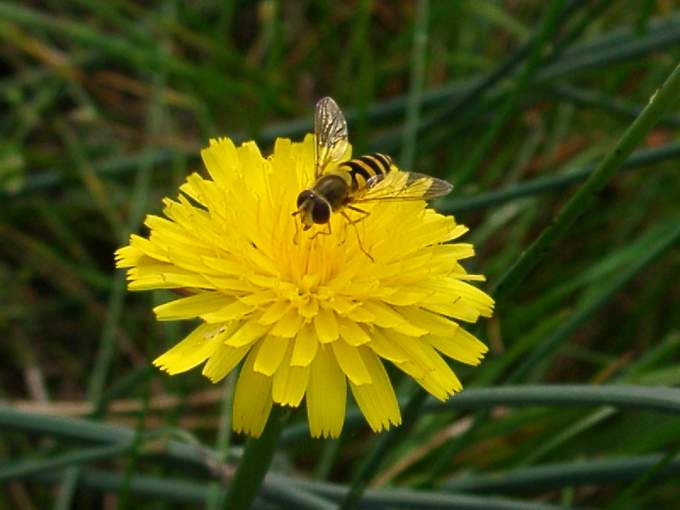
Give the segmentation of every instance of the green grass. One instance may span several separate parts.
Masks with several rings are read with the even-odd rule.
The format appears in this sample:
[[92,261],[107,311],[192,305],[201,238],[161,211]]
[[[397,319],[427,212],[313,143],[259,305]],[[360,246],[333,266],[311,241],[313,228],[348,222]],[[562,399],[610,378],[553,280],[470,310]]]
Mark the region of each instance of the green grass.
[[[254,497],[254,508],[499,508],[671,508],[679,500],[680,358],[679,286],[680,196],[678,128],[680,13],[670,2],[504,2],[310,2],[150,2],[81,0],[70,2],[0,2],[1,73],[0,80],[0,330],[2,334],[0,382],[0,508],[100,508],[105,504],[124,509],[218,508]],[[455,182],[454,193],[435,205],[469,227],[478,255],[467,266],[488,276],[485,288],[499,299],[495,317],[476,328],[492,350],[480,368],[455,367],[467,390],[444,405],[436,403],[395,375],[405,425],[379,436],[370,433],[356,408],[349,408],[343,436],[337,441],[310,440],[302,408],[258,451],[230,432],[229,402],[234,380],[215,387],[195,372],[170,379],[148,363],[187,332],[184,324],[157,324],[150,309],[169,294],[127,294],[122,274],[113,269],[112,253],[189,173],[201,167],[199,151],[213,135],[257,140],[267,152],[277,135],[300,139],[311,127],[313,103],[322,95],[333,95],[346,111],[355,150],[386,150],[403,166]],[[280,431],[270,470],[258,492],[257,481]],[[247,483],[229,484],[236,466]]]

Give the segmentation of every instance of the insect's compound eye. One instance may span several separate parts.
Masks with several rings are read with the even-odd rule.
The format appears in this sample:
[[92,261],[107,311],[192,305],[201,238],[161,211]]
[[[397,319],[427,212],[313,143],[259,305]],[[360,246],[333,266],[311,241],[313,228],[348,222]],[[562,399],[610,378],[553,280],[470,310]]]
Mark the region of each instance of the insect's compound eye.
[[314,197],[314,195],[312,191],[308,190],[304,190],[298,195],[297,200],[297,208],[300,209],[300,208],[305,201]]
[[313,221],[318,224],[324,224],[328,222],[330,218],[331,213],[331,209],[328,203],[320,199],[315,200],[312,212]]

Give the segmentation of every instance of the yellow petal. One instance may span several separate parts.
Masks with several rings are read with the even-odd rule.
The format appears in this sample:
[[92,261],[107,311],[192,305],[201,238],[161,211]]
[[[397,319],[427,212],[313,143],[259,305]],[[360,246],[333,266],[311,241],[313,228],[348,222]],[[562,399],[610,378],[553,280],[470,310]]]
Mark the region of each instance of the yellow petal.
[[270,376],[277,370],[286,353],[289,341],[290,339],[268,335],[262,340],[257,357],[254,364],[254,370],[265,375]]
[[181,269],[168,264],[158,264],[154,265],[146,265],[134,267],[128,270],[129,290],[134,291],[157,289],[187,288],[206,289],[215,289],[214,285],[207,280],[203,275],[189,273]]
[[201,373],[208,378],[214,383],[218,382],[228,375],[229,372],[243,359],[250,349],[251,345],[248,345],[236,348],[220,343],[213,353],[211,354]]
[[266,186],[265,177],[267,162],[263,157],[256,143],[252,141],[247,141],[238,146],[236,150],[240,165],[240,168],[247,169],[248,173],[243,176],[248,185],[259,194],[263,194]]
[[360,306],[358,303],[353,302],[346,298],[340,295],[335,295],[332,302],[332,307],[338,314],[342,315],[346,315],[352,310]]
[[346,342],[350,345],[355,346],[361,345],[367,343],[371,340],[370,336],[365,332],[363,328],[353,321],[340,317],[338,319],[338,326],[339,332],[345,342]]
[[319,344],[319,343],[310,324],[306,324],[299,332],[295,339],[294,348],[291,359],[291,365],[296,366],[308,366],[312,361],[315,358]]
[[384,358],[396,363],[409,361],[409,355],[398,345],[394,342],[391,342],[381,329],[375,328],[371,334],[372,340],[368,345],[375,353]]
[[138,265],[144,254],[141,250],[134,246],[130,245],[117,249],[114,255],[115,263],[117,268],[129,268]]
[[363,303],[363,309],[373,316],[372,322],[381,327],[394,327],[404,320],[400,315],[395,312],[392,308],[379,301],[367,301]]
[[299,304],[298,307],[299,314],[305,318],[310,319],[316,316],[318,312],[319,308],[318,301],[316,298],[310,298],[305,301]]
[[276,300],[277,296],[276,292],[270,289],[266,289],[266,290],[254,292],[239,297],[239,300],[246,304],[254,306],[261,307],[270,303]]
[[376,432],[389,429],[390,425],[401,425],[401,419],[399,405],[394,390],[382,363],[375,354],[365,347],[358,348],[358,350],[371,377],[373,383],[359,386],[354,384],[350,380],[350,387],[357,403],[372,430]]
[[337,321],[334,312],[329,309],[321,309],[314,320],[314,324],[318,338],[321,343],[326,343],[331,342],[337,339],[339,334]]
[[450,301],[443,303],[426,303],[423,307],[434,312],[459,320],[472,323],[477,321],[479,319],[480,313],[469,304],[461,299],[451,299]]
[[428,291],[424,290],[419,290],[415,288],[402,288],[397,289],[394,293],[385,296],[381,299],[388,304],[398,306],[410,306],[419,304],[429,295]]
[[227,138],[216,139],[211,140],[208,148],[202,150],[201,154],[206,168],[215,182],[225,187],[229,187],[229,181],[233,180],[237,173],[236,166],[238,162],[235,146],[231,140]]
[[430,343],[433,347],[445,355],[460,362],[475,366],[479,364],[488,350],[487,346],[474,336],[462,328],[459,328],[453,336],[438,336],[434,335],[423,338]]
[[462,225],[455,225],[450,231],[447,235],[446,241],[447,240],[452,240],[457,238],[461,236],[466,233],[469,229],[466,226]]
[[314,360],[311,365],[306,399],[309,425],[312,437],[339,437],[344,422],[347,390],[346,385],[346,379],[335,359],[330,346],[326,345],[321,345]]
[[375,320],[375,316],[371,313],[361,304],[361,305],[351,309],[347,314],[348,318],[353,321],[365,323],[370,323]]
[[352,383],[356,385],[368,384],[372,382],[370,374],[366,366],[363,361],[358,349],[340,341],[336,341],[331,343],[336,359],[342,370]]
[[374,316],[373,322],[377,325],[384,328],[393,328],[401,332],[410,336],[420,336],[425,334],[429,331],[409,323],[403,315],[396,309],[380,301],[370,301],[363,304],[365,309]]
[[309,378],[310,366],[290,366],[291,354],[291,349],[289,348],[287,353],[273,377],[273,382],[272,395],[274,402],[283,405],[287,405],[293,407],[298,407],[306,392]]
[[242,368],[235,388],[232,417],[233,429],[237,432],[242,432],[255,437],[259,437],[264,429],[272,407],[272,398],[271,394],[272,384],[272,378],[254,371],[253,366],[259,350],[259,345],[251,350]]
[[288,300],[279,300],[274,303],[267,308],[262,315],[259,320],[259,324],[272,324],[280,320],[292,306]]
[[448,285],[460,296],[462,297],[464,301],[472,306],[483,316],[491,316],[494,305],[494,300],[487,294],[478,288],[457,278],[449,278],[447,281]]
[[422,367],[427,372],[432,371],[435,366],[435,362],[432,356],[437,356],[436,352],[431,348],[430,344],[424,342],[419,338],[414,338],[403,335],[393,331],[389,331],[384,334],[388,340],[399,346],[403,351],[407,353],[408,360],[417,365]]
[[462,390],[462,384],[447,362],[432,348],[432,353],[433,355],[431,359],[435,362],[435,369],[427,375],[430,377],[437,381],[445,390],[449,396]]
[[435,365],[434,370],[426,373],[417,373],[413,371],[413,365],[403,364],[397,364],[398,367],[413,377],[422,387],[436,398],[442,401],[447,400],[452,394],[461,390],[462,386],[455,374],[444,360],[438,355],[433,358]]
[[272,334],[280,337],[291,338],[296,336],[303,324],[303,318],[300,316],[295,308],[290,308],[286,314],[279,320],[275,323],[272,330]]
[[203,324],[195,329],[184,339],[162,355],[154,360],[153,364],[172,375],[192,369],[210,357],[219,345],[223,342],[225,337],[230,331],[225,325]]
[[251,344],[257,340],[258,340],[268,332],[269,326],[258,325],[257,318],[252,318],[240,323],[238,329],[227,339],[225,343],[233,347],[239,347]]
[[232,298],[224,303],[222,307],[209,313],[202,314],[201,318],[207,322],[222,322],[240,319],[252,312],[255,308],[254,306],[245,304],[239,300]]
[[153,259],[164,262],[169,262],[167,250],[163,247],[149,239],[133,234],[130,237],[130,246],[140,251],[144,255]]
[[193,318],[202,315],[220,308],[234,299],[217,292],[203,292],[191,296],[182,298],[157,306],[153,310],[156,315],[157,320],[163,321],[170,320],[177,320]]
[[415,307],[404,307],[400,309],[401,314],[411,323],[418,327],[422,328],[435,335],[453,335],[457,330],[459,325],[445,317],[435,313]]

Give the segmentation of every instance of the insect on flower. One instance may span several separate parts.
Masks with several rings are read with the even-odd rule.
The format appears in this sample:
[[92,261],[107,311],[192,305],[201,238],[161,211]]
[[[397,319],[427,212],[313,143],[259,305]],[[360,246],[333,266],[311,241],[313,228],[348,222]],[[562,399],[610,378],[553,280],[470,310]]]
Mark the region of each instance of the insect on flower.
[[[425,199],[449,192],[451,185],[432,177],[400,171],[386,155],[372,154],[352,159],[345,118],[332,99],[321,99],[316,112],[316,133],[308,133],[300,142],[278,137],[270,154],[265,156],[251,140],[238,145],[228,138],[213,139],[201,154],[207,173],[192,172],[180,187],[177,198],[164,198],[163,214],[146,216],[147,235],[132,234],[128,245],[116,250],[116,266],[127,269],[128,287],[131,291],[170,289],[179,296],[154,308],[158,321],[196,320],[191,332],[152,362],[171,376],[200,367],[205,377],[217,383],[240,366],[233,394],[232,429],[256,437],[262,434],[273,406],[306,407],[310,436],[338,438],[342,430],[350,394],[372,430],[378,433],[400,424],[403,418],[387,366],[411,378],[434,397],[444,402],[463,387],[448,359],[476,367],[489,349],[463,326],[493,315],[494,300],[473,284],[485,276],[468,273],[461,262],[475,255],[473,245],[459,240],[469,229],[426,205]],[[330,235],[312,239],[302,231],[313,226]],[[357,235],[344,238],[350,227]],[[290,215],[297,197],[295,216]]]
[[[315,182],[297,196],[297,209],[292,215],[299,215],[303,230],[308,230],[315,224],[326,224],[326,231],[320,230],[311,237],[331,234],[331,214],[339,212],[354,228],[361,251],[373,261],[371,254],[364,248],[355,225],[367,218],[371,214],[355,205],[368,202],[383,201],[429,200],[448,194],[454,186],[444,180],[420,173],[402,171],[396,168],[390,156],[379,153],[367,154],[354,159],[343,161],[349,145],[347,122],[341,110],[332,98],[324,97],[317,102],[314,119],[315,135]],[[352,219],[346,210],[360,213],[360,217]]]

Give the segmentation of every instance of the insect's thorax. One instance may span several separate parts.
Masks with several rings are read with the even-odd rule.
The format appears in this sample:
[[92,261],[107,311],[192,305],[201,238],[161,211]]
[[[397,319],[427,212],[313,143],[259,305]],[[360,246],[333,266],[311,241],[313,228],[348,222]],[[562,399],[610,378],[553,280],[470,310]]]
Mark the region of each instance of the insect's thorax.
[[331,172],[321,176],[314,184],[312,190],[318,195],[324,198],[330,205],[332,210],[336,211],[344,206],[348,202],[351,191],[351,186],[346,176],[339,172]]

